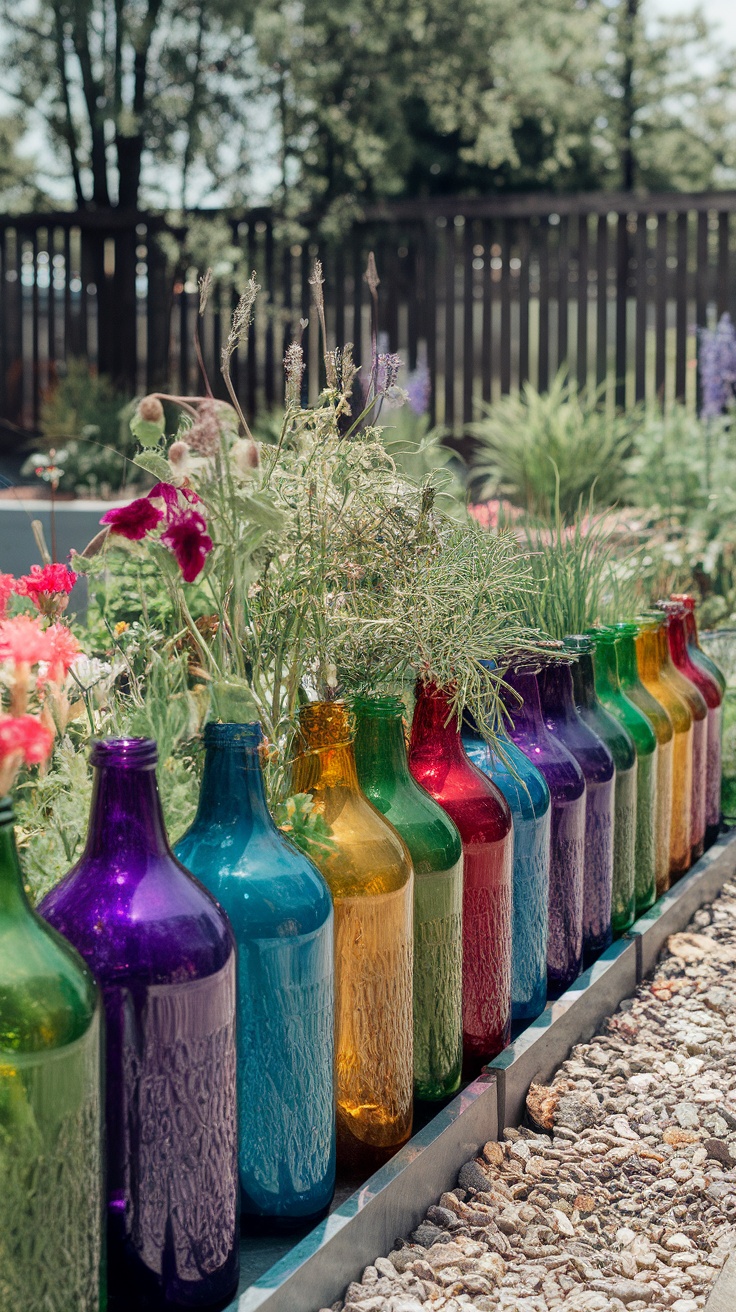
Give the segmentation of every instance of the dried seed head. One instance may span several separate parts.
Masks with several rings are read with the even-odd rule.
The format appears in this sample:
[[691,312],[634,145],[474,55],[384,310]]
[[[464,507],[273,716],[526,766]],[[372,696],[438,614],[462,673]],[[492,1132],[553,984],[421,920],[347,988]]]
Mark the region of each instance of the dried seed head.
[[199,278],[199,315],[203,317],[210,294],[212,283],[212,270],[209,266],[204,275]]
[[324,280],[322,264],[319,259],[315,259],[313,269],[312,275],[309,279],[309,283],[313,290],[313,299],[315,307],[319,314],[324,310],[324,297],[323,290]]
[[235,350],[245,341],[253,318],[253,309],[258,293],[261,289],[256,280],[255,272],[253,272],[233,314],[231,329],[221,355],[223,369],[228,370],[230,359]]
[[367,265],[364,275],[364,280],[367,284],[371,292],[372,296],[376,295],[378,286],[380,285],[380,279],[378,275],[374,252],[370,250]]
[[285,398],[287,407],[298,407],[301,399],[301,387],[304,370],[304,362],[303,349],[300,343],[293,341],[288,348],[284,360],[284,364],[286,375],[286,393]]
[[153,423],[161,423],[164,418],[164,410],[161,402],[156,396],[147,396],[140,401],[138,407],[138,411],[142,420]]

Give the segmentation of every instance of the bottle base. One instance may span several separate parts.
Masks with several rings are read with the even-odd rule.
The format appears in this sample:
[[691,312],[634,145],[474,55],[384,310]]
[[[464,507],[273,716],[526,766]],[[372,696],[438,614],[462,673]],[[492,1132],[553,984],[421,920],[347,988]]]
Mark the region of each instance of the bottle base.
[[707,851],[718,838],[720,833],[721,827],[720,823],[707,826],[705,836],[705,847]]
[[313,1212],[297,1216],[270,1216],[242,1213],[241,1218],[241,1231],[245,1234],[261,1235],[278,1234],[290,1234],[302,1231],[306,1232],[312,1228],[328,1215],[332,1202],[332,1195],[329,1201]]

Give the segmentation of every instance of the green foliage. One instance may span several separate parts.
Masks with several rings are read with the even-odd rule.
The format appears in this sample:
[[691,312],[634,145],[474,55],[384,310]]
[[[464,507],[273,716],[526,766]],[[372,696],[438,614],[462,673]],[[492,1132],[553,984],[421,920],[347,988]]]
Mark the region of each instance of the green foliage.
[[65,372],[43,401],[40,420],[40,428],[48,448],[63,449],[64,455],[58,462],[64,470],[59,484],[62,491],[71,490],[97,495],[106,495],[140,483],[142,475],[132,462],[136,444],[131,434],[129,424],[133,407],[125,395],[117,391],[109,378],[93,373],[85,359],[70,359]]
[[47,771],[21,784],[17,791],[16,811],[19,842],[23,869],[29,894],[34,903],[38,902],[71,867],[81,854],[87,830],[92,789],[92,779],[84,748],[79,742],[67,734],[56,746]]
[[382,412],[377,422],[382,446],[403,476],[420,486],[429,481],[434,490],[437,505],[454,517],[465,518],[466,492],[458,471],[460,460],[457,454],[444,445],[445,430],[438,426],[430,429],[429,416],[418,415],[406,404],[399,409]]
[[624,491],[625,459],[631,452],[638,414],[611,414],[601,407],[597,395],[579,393],[559,372],[548,393],[540,393],[528,382],[519,395],[508,395],[487,408],[484,419],[467,427],[476,443],[469,476],[476,491],[476,499],[505,498],[531,514],[552,519],[557,501],[563,518],[575,514],[581,502],[593,497],[599,505],[610,505]]

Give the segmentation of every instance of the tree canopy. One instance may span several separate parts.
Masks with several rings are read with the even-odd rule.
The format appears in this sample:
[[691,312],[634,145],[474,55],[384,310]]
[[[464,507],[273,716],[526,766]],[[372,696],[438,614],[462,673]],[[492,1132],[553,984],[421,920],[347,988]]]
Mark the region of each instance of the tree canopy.
[[[736,176],[736,86],[734,53],[718,43],[700,11],[654,22],[645,0],[511,0],[379,0],[368,7],[359,0],[70,0],[0,0],[6,33],[7,91],[45,133],[50,158],[69,180],[69,199],[80,206],[153,204],[191,209],[206,204],[272,199],[288,215],[310,214],[336,229],[366,203],[386,198],[448,193],[486,194],[508,189],[697,188],[729,182]],[[5,204],[17,193],[16,121],[7,118],[8,130],[0,132],[0,178]]]

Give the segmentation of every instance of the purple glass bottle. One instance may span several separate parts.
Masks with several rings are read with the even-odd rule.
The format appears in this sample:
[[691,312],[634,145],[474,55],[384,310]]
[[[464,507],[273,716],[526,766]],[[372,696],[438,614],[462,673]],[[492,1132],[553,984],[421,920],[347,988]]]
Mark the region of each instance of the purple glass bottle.
[[552,801],[551,850],[549,893],[548,996],[556,999],[577,977],[582,967],[585,824],[585,778],[575,759],[547,729],[542,715],[536,674],[525,669],[511,669],[503,676],[510,691],[505,694],[505,703],[511,719],[508,729],[511,738],[543,775],[549,787]]
[[586,784],[585,863],[584,876],[583,939],[584,962],[587,967],[612,941],[611,915],[614,847],[614,811],[615,767],[612,755],[598,735],[582,720],[574,704],[572,676],[569,664],[557,662],[544,669],[539,680],[542,709],[546,725],[576,759],[584,775]]
[[40,904],[40,913],[76,947],[101,984],[106,1012],[108,1255],[110,1309],[162,1312],[222,1308],[235,1292],[239,1268],[234,939],[225,915],[207,892],[174,858],[167,840],[156,782],[156,744],[144,738],[96,741],[91,751],[95,774],[88,841],[79,862]]

